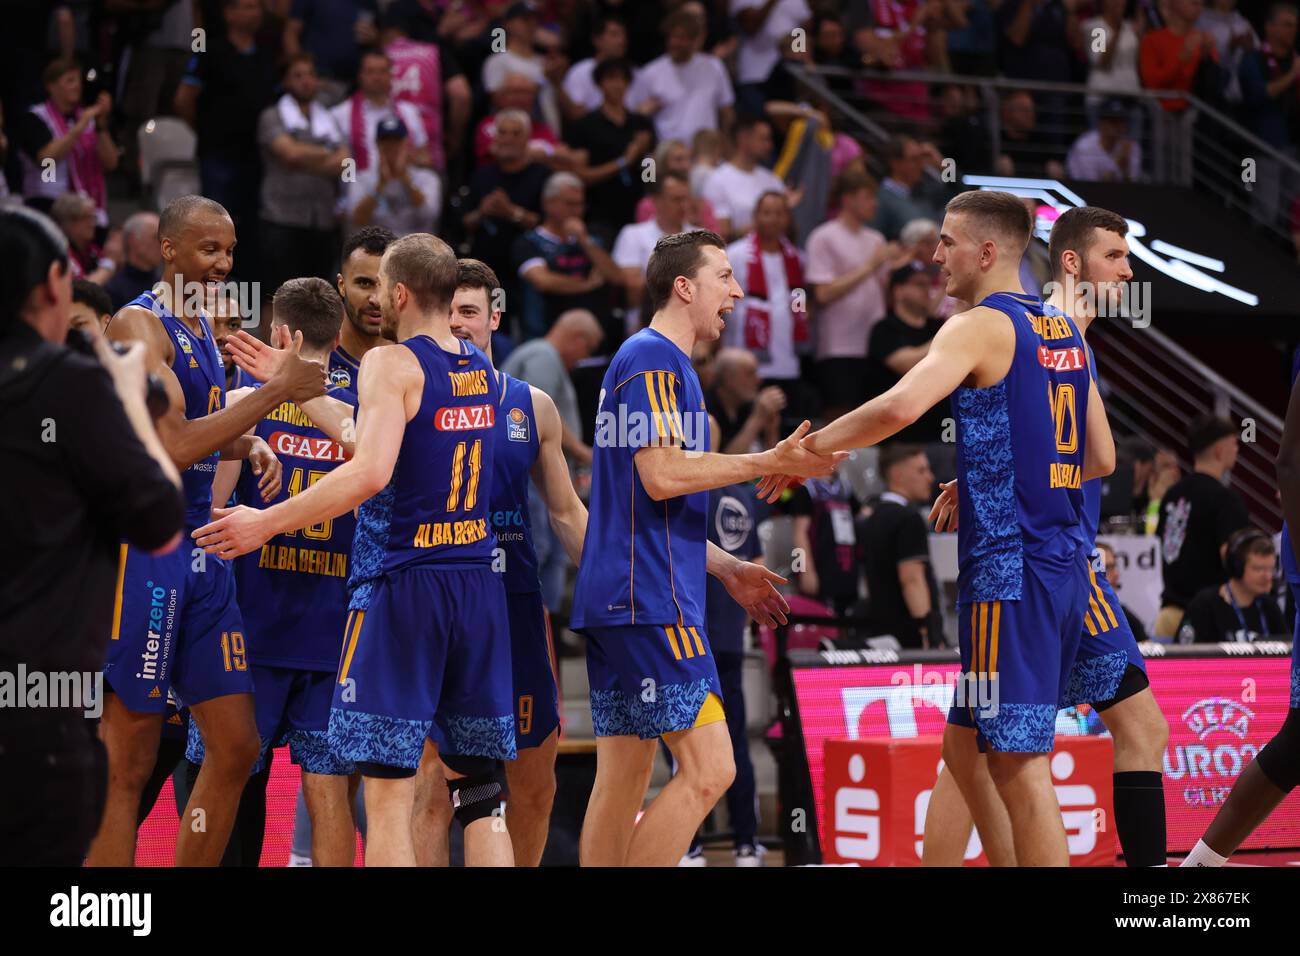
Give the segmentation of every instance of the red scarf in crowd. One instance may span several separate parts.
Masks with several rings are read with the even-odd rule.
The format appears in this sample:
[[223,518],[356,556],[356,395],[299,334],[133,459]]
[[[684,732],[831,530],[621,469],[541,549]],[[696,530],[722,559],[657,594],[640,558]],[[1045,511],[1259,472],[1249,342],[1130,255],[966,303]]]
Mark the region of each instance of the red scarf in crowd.
[[365,99],[361,92],[356,92],[351,99],[350,134],[352,155],[355,160],[357,173],[369,169],[370,159],[366,134],[363,108]]
[[[96,122],[88,124],[76,141],[66,158],[73,191],[84,194],[94,201],[97,211],[106,210],[106,187],[102,166],[98,157]],[[61,138],[67,134],[70,128],[62,114],[51,99],[35,109],[51,129],[56,139]],[[74,120],[80,117],[83,108],[78,106],[74,113]]]
[[[750,238],[746,277],[747,281],[744,338],[745,348],[766,352],[770,349],[771,325],[771,309],[767,301],[768,291],[762,256],[762,242],[755,232]],[[783,237],[779,241],[787,282],[787,289],[791,292],[804,286],[798,249],[787,239]],[[809,322],[806,308],[792,309],[794,343],[801,344],[809,340]]]

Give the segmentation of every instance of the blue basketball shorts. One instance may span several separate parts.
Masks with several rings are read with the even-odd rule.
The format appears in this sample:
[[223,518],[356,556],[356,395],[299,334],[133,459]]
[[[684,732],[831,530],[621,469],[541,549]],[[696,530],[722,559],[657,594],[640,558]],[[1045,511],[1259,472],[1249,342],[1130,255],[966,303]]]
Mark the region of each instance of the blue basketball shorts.
[[425,737],[433,737],[444,753],[512,760],[517,754],[510,644],[505,593],[500,578],[489,566],[445,566],[415,565],[387,573],[378,580],[368,609],[350,611],[329,722],[329,741],[333,753],[342,760],[413,770],[418,768]]

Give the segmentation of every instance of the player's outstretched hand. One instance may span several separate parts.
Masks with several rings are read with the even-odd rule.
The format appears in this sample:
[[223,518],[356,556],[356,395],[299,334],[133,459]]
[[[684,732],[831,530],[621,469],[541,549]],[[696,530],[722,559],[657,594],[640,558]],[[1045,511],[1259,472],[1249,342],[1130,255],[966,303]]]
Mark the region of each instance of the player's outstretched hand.
[[773,627],[787,622],[786,613],[790,608],[785,599],[776,589],[776,585],[788,583],[786,579],[767,568],[750,562],[739,561],[726,576],[721,579],[732,599],[744,608],[751,618],[761,625]]
[[957,479],[944,483],[940,483],[941,492],[932,506],[929,517],[936,532],[956,531],[958,527],[958,504]]
[[263,530],[262,521],[265,512],[242,505],[231,508],[214,508],[212,514],[217,519],[193,531],[191,536],[207,553],[230,559],[249,552],[265,543],[272,536]]
[[282,485],[283,468],[281,462],[263,439],[255,437],[247,459],[255,476],[261,476],[257,486],[264,502],[269,502],[279,495]]
[[283,351],[282,363],[271,381],[282,382],[287,389],[291,400],[297,403],[302,403],[325,394],[326,385],[325,370],[319,362],[304,358],[300,354],[303,336],[301,331],[296,331]]
[[268,345],[242,328],[226,338],[226,346],[236,364],[245,372],[259,381],[265,383],[273,377],[283,363],[285,352],[282,344],[289,336],[287,327],[277,326],[272,329],[272,344]]
[[839,463],[848,457],[848,452],[835,452],[829,455],[818,454],[806,447],[804,440],[811,428],[811,423],[805,420],[788,436],[777,444],[773,450],[777,466],[772,473],[762,479],[758,489],[759,496],[770,503],[776,500],[793,479],[825,477],[830,475]]

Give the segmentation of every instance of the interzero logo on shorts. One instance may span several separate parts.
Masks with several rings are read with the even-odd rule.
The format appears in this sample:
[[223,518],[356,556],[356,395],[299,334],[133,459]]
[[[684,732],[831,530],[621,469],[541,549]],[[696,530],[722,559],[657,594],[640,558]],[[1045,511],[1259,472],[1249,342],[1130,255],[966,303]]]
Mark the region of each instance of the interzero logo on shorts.
[[149,606],[146,639],[140,655],[141,670],[134,674],[138,679],[161,682],[166,676],[166,663],[170,658],[169,651],[172,638],[177,602],[177,590],[165,588],[147,580],[146,587],[149,591]]

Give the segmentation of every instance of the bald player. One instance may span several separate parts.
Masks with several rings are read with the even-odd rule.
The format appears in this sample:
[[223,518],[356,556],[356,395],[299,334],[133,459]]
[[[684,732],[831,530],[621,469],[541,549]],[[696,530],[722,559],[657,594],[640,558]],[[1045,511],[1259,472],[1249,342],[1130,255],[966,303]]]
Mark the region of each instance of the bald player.
[[209,553],[232,557],[254,550],[274,535],[340,516],[392,484],[381,572],[366,610],[350,614],[329,725],[330,749],[341,759],[355,761],[365,780],[368,865],[415,865],[411,826],[415,775],[429,734],[438,740],[456,817],[465,828],[466,860],[471,865],[513,866],[510,836],[499,815],[507,795],[503,762],[516,756],[505,590],[492,568],[494,540],[486,525],[501,387],[484,353],[450,333],[450,309],[457,282],[457,260],[447,245],[430,234],[415,233],[390,244],[378,272],[385,328],[398,344],[369,351],[361,365],[355,456],[302,492],[268,509],[218,509],[215,520],[192,534]]
[[[130,866],[134,861],[136,818],[142,792],[153,768],[169,686],[188,708],[208,743],[208,758],[190,796],[177,840],[176,865],[216,865],[221,859],[233,823],[237,802],[258,753],[245,635],[237,605],[231,568],[225,560],[183,548],[168,556],[151,556],[122,544],[123,563],[104,679],[109,689],[101,727],[110,765],[105,814],[88,856],[90,865]],[[265,441],[244,435],[258,420],[283,401],[304,401],[325,391],[323,369],[292,352],[275,379],[235,407],[224,408],[225,378],[212,329],[200,303],[220,288],[231,268],[236,241],[233,223],[223,206],[192,194],[172,201],[160,217],[159,236],[164,266],[161,282],[119,311],[106,329],[109,339],[144,344],[149,370],[163,380],[171,405],[156,425],[163,445],[182,474],[188,528],[208,521],[216,463],[222,458],[247,459],[258,474],[276,463]]]

